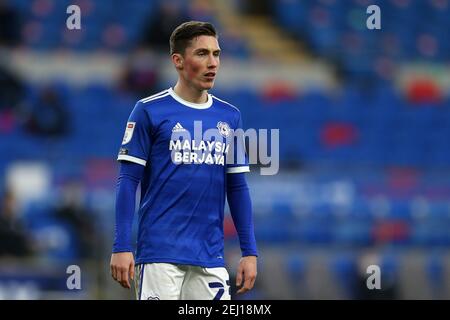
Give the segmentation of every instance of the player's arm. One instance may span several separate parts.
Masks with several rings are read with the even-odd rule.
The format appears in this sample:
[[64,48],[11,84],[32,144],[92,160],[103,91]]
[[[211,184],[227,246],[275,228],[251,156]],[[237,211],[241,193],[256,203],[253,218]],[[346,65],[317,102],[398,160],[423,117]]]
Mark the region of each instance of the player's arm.
[[238,233],[242,255],[237,272],[236,283],[237,286],[242,286],[237,293],[247,292],[253,288],[256,279],[257,271],[257,250],[253,224],[251,199],[248,186],[245,177],[245,173],[234,173],[232,174],[227,174],[227,198],[234,224]]
[[112,277],[125,288],[131,288],[129,278],[134,279],[134,258],[132,252],[131,238],[132,234],[132,225],[135,208],[136,190],[144,171],[145,166],[127,161],[121,161],[120,166],[120,172],[117,183],[116,194],[116,215],[115,236],[110,265]]

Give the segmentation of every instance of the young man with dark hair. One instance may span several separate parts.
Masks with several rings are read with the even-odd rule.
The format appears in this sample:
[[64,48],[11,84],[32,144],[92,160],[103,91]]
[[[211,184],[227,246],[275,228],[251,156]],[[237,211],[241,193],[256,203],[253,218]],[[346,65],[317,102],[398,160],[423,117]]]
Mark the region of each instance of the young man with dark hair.
[[[225,197],[228,201],[232,217],[239,236],[242,255],[237,272],[236,285],[240,287],[238,294],[252,289],[257,273],[257,252],[254,231],[250,196],[244,173],[249,171],[248,160],[243,150],[237,150],[233,156],[228,155],[231,142],[236,140],[234,131],[242,127],[239,109],[207,93],[213,87],[220,63],[220,50],[216,30],[210,23],[191,21],[182,24],[175,29],[170,38],[171,59],[178,73],[178,81],[174,87],[138,101],[129,118],[119,154],[120,170],[117,187],[115,240],[111,260],[111,276],[125,288],[131,288],[129,277],[135,278],[137,299],[157,300],[162,299],[205,299],[230,300],[229,274],[225,268],[223,224]],[[132,254],[131,236],[136,190],[140,182],[141,186],[136,262]]]

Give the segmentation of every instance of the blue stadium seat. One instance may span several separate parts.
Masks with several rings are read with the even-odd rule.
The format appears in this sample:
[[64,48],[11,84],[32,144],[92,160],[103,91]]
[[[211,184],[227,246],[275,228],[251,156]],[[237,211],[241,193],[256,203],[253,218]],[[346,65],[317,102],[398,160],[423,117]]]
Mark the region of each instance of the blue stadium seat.
[[331,273],[338,282],[338,285],[344,294],[347,299],[352,299],[355,294],[355,289],[358,278],[357,261],[355,255],[348,253],[335,253],[330,259],[330,263],[329,268]]
[[372,227],[371,223],[362,221],[358,222],[347,221],[339,223],[335,227],[335,243],[341,246],[348,247],[366,247],[372,245],[373,243]]
[[445,288],[445,269],[444,252],[434,252],[427,255],[425,263],[425,273],[430,286],[431,291],[432,295],[432,299],[442,299]]

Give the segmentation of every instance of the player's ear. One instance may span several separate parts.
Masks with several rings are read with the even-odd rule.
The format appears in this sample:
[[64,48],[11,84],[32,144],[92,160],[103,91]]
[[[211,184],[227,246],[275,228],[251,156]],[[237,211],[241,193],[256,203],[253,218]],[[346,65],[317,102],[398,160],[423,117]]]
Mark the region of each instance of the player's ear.
[[181,54],[175,53],[173,54],[172,55],[172,60],[174,65],[177,70],[182,70],[183,68],[183,58]]

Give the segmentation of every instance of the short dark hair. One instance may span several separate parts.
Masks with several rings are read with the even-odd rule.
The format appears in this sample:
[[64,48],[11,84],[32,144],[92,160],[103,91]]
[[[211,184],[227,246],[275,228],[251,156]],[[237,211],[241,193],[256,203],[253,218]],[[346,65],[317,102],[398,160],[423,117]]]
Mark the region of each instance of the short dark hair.
[[172,33],[170,39],[170,54],[178,53],[183,55],[186,49],[190,44],[193,39],[197,37],[202,35],[218,37],[215,27],[211,23],[198,21],[190,21],[180,24]]

